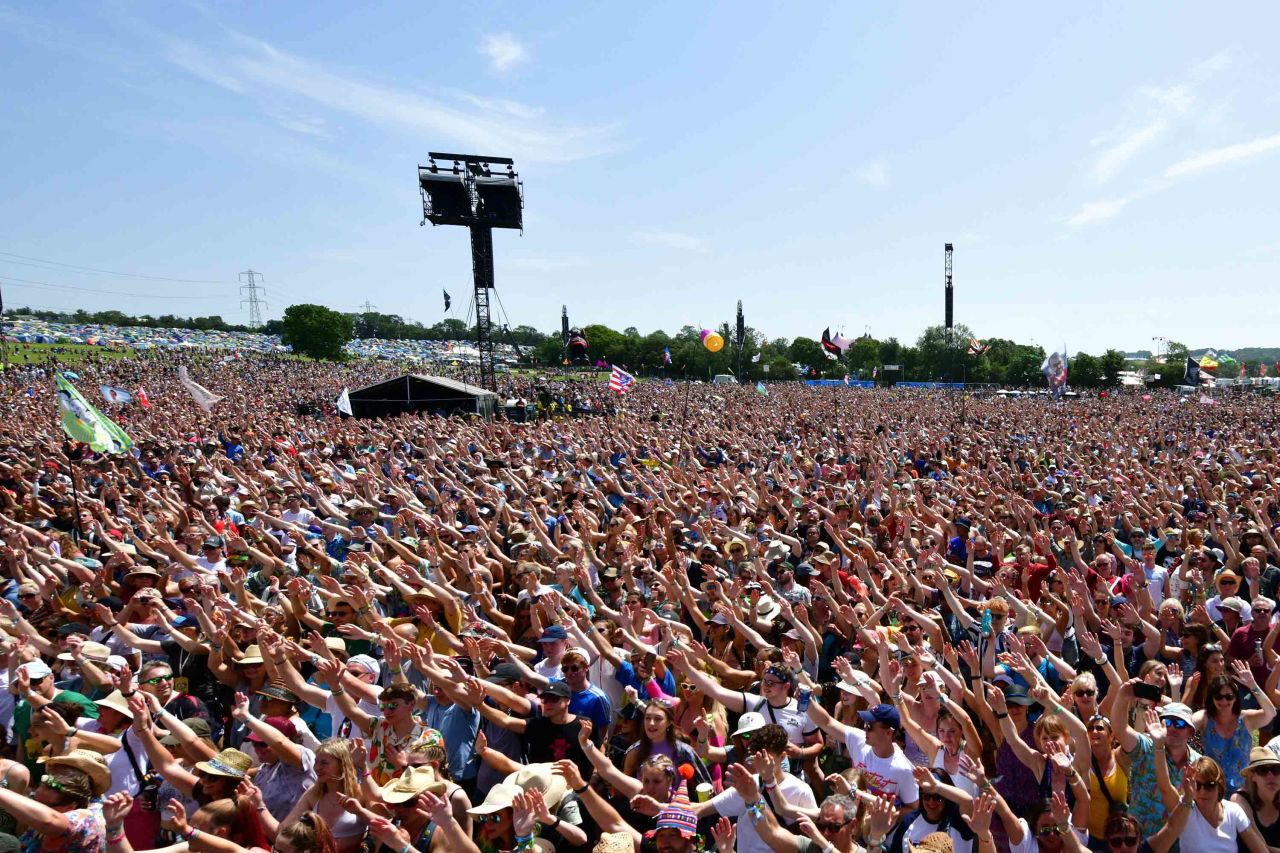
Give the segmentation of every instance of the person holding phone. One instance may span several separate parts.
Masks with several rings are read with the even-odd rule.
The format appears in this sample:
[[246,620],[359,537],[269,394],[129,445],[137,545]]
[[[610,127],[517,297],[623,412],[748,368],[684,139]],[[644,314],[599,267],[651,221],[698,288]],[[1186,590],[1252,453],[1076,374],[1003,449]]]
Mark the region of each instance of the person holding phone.
[[[1194,729],[1193,711],[1183,703],[1169,703],[1159,709],[1159,721],[1165,728],[1163,743],[1159,743],[1149,734],[1138,732],[1130,722],[1130,711],[1136,698],[1135,690],[1144,682],[1134,678],[1120,686],[1111,713],[1113,731],[1120,747],[1129,758],[1129,784],[1130,794],[1129,813],[1139,821],[1144,835],[1151,835],[1160,829],[1169,813],[1177,804],[1176,791],[1189,767],[1202,756],[1189,746]],[[1168,790],[1159,784],[1157,764],[1162,762],[1167,773],[1167,779],[1176,796],[1168,797]]]

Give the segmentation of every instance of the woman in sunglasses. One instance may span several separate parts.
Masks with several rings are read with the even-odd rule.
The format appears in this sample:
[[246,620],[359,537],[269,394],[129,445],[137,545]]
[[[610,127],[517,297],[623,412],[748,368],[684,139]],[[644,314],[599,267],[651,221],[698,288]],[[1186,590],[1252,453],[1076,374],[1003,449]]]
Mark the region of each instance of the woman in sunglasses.
[[1100,714],[1095,714],[1087,719],[1087,729],[1090,753],[1089,789],[1090,793],[1088,826],[1091,839],[1104,838],[1108,832],[1109,820],[1116,812],[1127,808],[1129,797],[1129,778],[1116,753],[1117,747],[1109,718]]
[[1138,821],[1130,815],[1122,812],[1111,815],[1106,824],[1105,848],[1113,853],[1135,853],[1138,849],[1140,844],[1144,843]]
[[[1218,762],[1225,777],[1228,789],[1235,790],[1243,784],[1241,772],[1249,760],[1255,732],[1265,726],[1274,718],[1276,709],[1266,691],[1259,688],[1248,664],[1243,661],[1233,661],[1231,667],[1234,678],[1222,675],[1209,680],[1208,699],[1204,708],[1195,713],[1194,720],[1197,731],[1201,733],[1204,754]],[[1242,696],[1237,683],[1256,698],[1258,709],[1242,710]]]
[[1242,808],[1269,847],[1280,847],[1280,755],[1266,747],[1255,747],[1251,750],[1249,764],[1243,769],[1244,785],[1232,795],[1231,801]]
[[1212,758],[1203,757],[1191,763],[1184,776],[1181,788],[1182,796],[1178,806],[1171,811],[1163,827],[1149,841],[1154,853],[1168,853],[1177,842],[1181,850],[1197,853],[1236,853],[1239,849],[1251,853],[1267,853],[1267,845],[1243,808],[1234,801],[1225,800],[1226,782],[1221,768]]

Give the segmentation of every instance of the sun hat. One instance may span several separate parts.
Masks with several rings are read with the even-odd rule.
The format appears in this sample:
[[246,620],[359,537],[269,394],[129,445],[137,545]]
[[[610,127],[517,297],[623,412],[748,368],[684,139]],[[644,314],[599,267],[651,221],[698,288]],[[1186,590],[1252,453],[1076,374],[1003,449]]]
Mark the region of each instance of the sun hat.
[[1189,725],[1194,725],[1193,718],[1193,713],[1190,707],[1182,703],[1170,703],[1163,706],[1159,709],[1159,716],[1162,721],[1171,719],[1180,720]]
[[235,663],[243,665],[260,664],[264,663],[260,647],[256,644],[252,644],[245,648],[242,657],[236,660]]
[[382,790],[382,797],[385,802],[395,804],[406,802],[415,798],[425,792],[442,795],[447,788],[447,784],[438,778],[435,767],[428,764],[409,768],[391,784]]
[[134,718],[134,714],[128,706],[127,700],[123,695],[120,690],[116,689],[102,699],[97,700],[93,703],[101,707],[111,709],[125,716],[131,720]]
[[[205,739],[211,739],[212,735],[212,731],[209,723],[206,719],[198,717],[190,717],[181,721],[200,738]],[[180,738],[173,734],[169,734],[160,741],[162,745],[169,746],[177,746],[181,744]]]
[[48,759],[45,764],[46,772],[60,767],[69,767],[79,770],[89,776],[93,786],[93,794],[98,797],[105,793],[111,786],[111,773],[102,755],[91,750],[78,748],[72,750],[65,755]]
[[239,779],[245,778],[249,769],[252,767],[253,761],[248,755],[236,749],[228,748],[221,751],[210,759],[194,764],[197,770],[215,775]]
[[286,688],[281,683],[273,682],[265,685],[255,694],[270,699],[274,699],[287,702],[294,705],[298,704],[299,700],[298,696]]
[[524,766],[504,779],[504,783],[517,786],[525,791],[538,791],[543,797],[549,810],[554,813],[567,791],[567,785],[563,777],[552,772],[554,765],[550,763],[535,763]]
[[741,736],[758,730],[762,728],[767,724],[763,715],[757,712],[747,712],[740,717],[737,729],[732,732],[731,736]]
[[1246,773],[1264,767],[1269,767],[1280,766],[1280,755],[1266,747],[1253,747],[1250,752],[1249,758],[1249,762],[1241,771]]
[[468,815],[486,815],[511,807],[516,797],[525,792],[519,785],[504,783],[495,784],[489,791],[482,803],[467,810]]
[[907,845],[910,853],[917,853],[917,851],[927,851],[927,853],[954,853],[954,842],[948,832],[935,832],[927,835],[915,844],[908,841]]

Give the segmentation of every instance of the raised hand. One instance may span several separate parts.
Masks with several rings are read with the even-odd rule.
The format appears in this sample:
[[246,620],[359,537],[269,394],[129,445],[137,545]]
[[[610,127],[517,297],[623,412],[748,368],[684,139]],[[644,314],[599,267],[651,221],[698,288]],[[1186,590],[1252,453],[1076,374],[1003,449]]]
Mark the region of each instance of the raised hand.
[[132,796],[125,792],[118,792],[105,798],[102,803],[102,812],[107,827],[122,824],[126,816],[130,813],[134,801]]
[[974,802],[971,814],[962,816],[973,832],[980,838],[984,837],[990,833],[991,821],[996,809],[996,796],[993,790],[989,788],[982,792]]
[[726,818],[722,816],[711,829],[711,833],[714,840],[717,853],[733,853],[736,849],[736,827]]

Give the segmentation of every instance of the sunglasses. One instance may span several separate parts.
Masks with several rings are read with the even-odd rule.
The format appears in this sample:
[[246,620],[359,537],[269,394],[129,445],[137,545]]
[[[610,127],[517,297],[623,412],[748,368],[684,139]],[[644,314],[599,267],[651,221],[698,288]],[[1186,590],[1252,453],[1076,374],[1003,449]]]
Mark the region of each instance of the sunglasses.
[[941,794],[935,793],[920,793],[920,800],[941,801],[944,799]]
[[1268,765],[1255,768],[1249,771],[1252,774],[1264,776],[1280,775],[1280,765]]
[[781,681],[771,679],[762,679],[762,685],[772,687],[781,686],[786,683]]
[[580,665],[574,664],[575,665],[562,666],[561,668],[563,673],[568,674],[576,673],[584,670],[586,668]]
[[393,710],[403,704],[399,701],[394,700],[387,702],[379,702],[379,708],[384,712]]
[[1074,694],[1076,697],[1087,698],[1093,698],[1096,694],[1096,690],[1084,688],[1074,690]]
[[1133,847],[1137,845],[1140,839],[1137,836],[1110,837],[1107,841],[1108,846],[1113,849],[1118,849],[1126,847]]
[[814,823],[816,827],[820,832],[827,833],[834,833],[840,831],[852,821],[837,822],[833,821],[824,821],[820,820]]
[[1100,725],[1090,726],[1088,731],[1092,733],[1108,733],[1109,731],[1106,726]]
[[502,818],[501,812],[497,812],[486,815],[473,816],[473,821],[480,824],[491,823],[498,823]]
[[1164,722],[1167,727],[1179,730],[1188,728],[1191,726],[1186,721],[1179,719],[1165,719]]
[[172,682],[175,677],[171,674],[158,676],[147,679],[142,682],[144,684],[153,685],[165,682]]
[[28,599],[37,598],[40,596],[36,593],[23,593],[16,596],[20,599]]
[[1223,693],[1214,696],[1215,701],[1235,701],[1236,697],[1236,694],[1229,694]]
[[1215,790],[1218,786],[1218,781],[1213,781],[1195,780],[1194,784],[1197,789],[1202,791]]
[[1039,838],[1048,838],[1053,836],[1059,834],[1059,828],[1056,824],[1039,828],[1036,832],[1036,836]]

